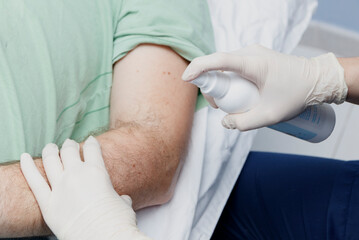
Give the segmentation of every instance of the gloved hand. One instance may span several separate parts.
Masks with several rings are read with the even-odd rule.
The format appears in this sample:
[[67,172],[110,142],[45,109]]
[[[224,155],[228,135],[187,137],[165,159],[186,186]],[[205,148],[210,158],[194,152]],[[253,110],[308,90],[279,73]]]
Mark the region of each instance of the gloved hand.
[[62,147],[59,158],[59,152],[58,147],[54,144],[48,144],[42,151],[43,163],[49,183],[49,185],[41,175],[29,154],[25,153],[21,155],[21,169],[27,181],[37,200],[45,221],[56,236],[61,240],[73,239],[75,240],[84,239],[88,240],[109,239],[149,239],[140,232],[136,225],[136,217],[135,213],[131,207],[132,202],[130,196],[119,196],[115,191],[113,187],[103,161],[100,146],[94,137],[89,137],[86,141],[83,147],[84,163],[80,157],[78,143],[71,140],[66,140]]
[[[182,76],[183,80],[190,81],[194,79],[202,73],[212,70],[222,70],[235,72],[244,78],[254,83],[258,87],[260,95],[260,99],[257,105],[247,112],[239,114],[232,114],[228,115],[223,119],[222,124],[228,128],[237,128],[244,131],[272,125],[295,117],[303,111],[308,106],[323,103],[334,103],[339,104],[344,102],[346,98],[348,90],[347,86],[344,80],[344,71],[335,56],[331,53],[310,59],[282,54],[258,45],[254,45],[234,52],[226,53],[218,53],[194,59]],[[212,106],[216,107],[209,96],[205,96]]]

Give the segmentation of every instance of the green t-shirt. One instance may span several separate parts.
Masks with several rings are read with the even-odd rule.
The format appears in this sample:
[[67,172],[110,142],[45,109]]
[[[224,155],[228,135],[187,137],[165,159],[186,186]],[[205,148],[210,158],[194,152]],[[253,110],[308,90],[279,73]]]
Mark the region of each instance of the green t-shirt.
[[0,162],[18,159],[22,152],[28,152],[35,156],[40,156],[42,149],[46,143],[53,142],[60,145],[68,137],[80,142],[91,133],[105,131],[109,122],[109,103],[112,80],[112,65],[129,51],[142,43],[151,43],[170,46],[187,60],[213,52],[214,43],[208,8],[206,0],[50,0],[0,0],[0,154]]

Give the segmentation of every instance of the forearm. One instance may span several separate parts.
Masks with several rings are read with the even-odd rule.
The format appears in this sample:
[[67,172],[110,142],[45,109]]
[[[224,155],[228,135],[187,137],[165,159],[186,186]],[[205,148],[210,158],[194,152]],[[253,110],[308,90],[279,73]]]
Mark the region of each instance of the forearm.
[[341,64],[344,69],[345,75],[345,80],[348,87],[348,90],[347,101],[355,104],[359,104],[359,57],[355,57],[357,58],[338,58],[339,63]]
[[[21,172],[19,163],[12,163],[14,164],[0,166],[0,238],[15,237],[21,237],[38,235],[47,235],[51,233],[44,222],[35,199],[26,182]],[[42,164],[40,160],[35,160],[36,164],[43,174],[44,173]]]
[[[121,125],[117,129],[109,131],[101,135],[97,138],[101,144],[105,163],[108,169],[115,188],[120,194],[127,194],[131,196],[133,200],[133,205],[135,209],[166,202],[170,197],[172,189],[171,187],[172,181],[175,180],[177,171],[181,156],[184,153],[185,143],[181,146],[175,148],[171,148],[155,129],[151,129],[147,126],[134,123],[120,123]],[[19,163],[9,165],[0,167],[0,179],[1,183],[0,188],[0,237],[14,237],[47,235],[51,233],[44,222],[37,204],[34,197],[27,184],[21,172]],[[41,160],[36,160],[35,162],[43,175],[45,176]]]
[[[137,123],[120,123],[117,129],[109,131],[101,135],[97,138],[101,144],[105,162],[108,169],[114,186],[117,191],[122,194],[127,194],[132,197],[134,206],[136,209],[168,201],[172,191],[171,184],[175,177],[181,156],[184,152],[185,144],[176,148],[171,148],[155,129],[151,129],[147,126]],[[8,237],[37,236],[51,234],[43,220],[39,209],[34,197],[27,184],[21,172],[19,163],[12,164],[0,167],[0,177],[1,181],[0,190],[0,237]],[[43,175],[45,176],[41,160],[36,160],[35,162]]]

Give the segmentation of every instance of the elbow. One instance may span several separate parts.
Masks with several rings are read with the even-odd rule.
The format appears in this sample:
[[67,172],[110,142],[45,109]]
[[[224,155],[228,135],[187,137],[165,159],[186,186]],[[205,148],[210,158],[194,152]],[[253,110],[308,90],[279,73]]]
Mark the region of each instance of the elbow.
[[172,198],[174,194],[174,188],[173,190],[169,189],[165,190],[165,191],[158,195],[158,199],[156,201],[155,205],[162,205],[168,203]]
[[[174,195],[177,182],[178,178],[178,174],[176,173],[170,180],[169,178],[164,186],[161,190],[160,194],[158,194],[158,200],[157,204],[160,205],[168,203],[172,199]],[[180,168],[178,168],[176,172],[179,172]]]
[[[186,147],[186,141],[166,136],[162,133],[145,128],[141,128],[141,131],[135,131],[127,132],[122,139],[122,135],[125,130],[120,129],[113,130],[115,137],[102,142],[102,150],[107,168],[109,171],[111,179],[116,191],[120,194],[125,194],[131,196],[135,210],[151,206],[164,204],[169,202],[172,198],[174,194],[176,185],[182,165],[184,154]],[[121,134],[118,134],[119,130]]]
[[157,179],[156,184],[157,188],[156,201],[155,205],[161,205],[167,203],[173,198],[176,186],[179,176],[183,163],[183,159],[180,154],[170,154],[166,156],[171,156],[170,159],[162,158],[161,162],[164,160],[162,169],[157,168],[153,170],[160,172]]
[[161,205],[170,202],[174,195],[176,187],[184,161],[187,155],[187,137],[181,138],[176,139],[172,137],[171,140],[163,141],[160,148],[157,149],[159,154],[155,164],[152,166],[154,171],[158,171],[159,175],[157,175],[157,186],[160,186],[159,191],[157,195],[157,201],[156,205]]

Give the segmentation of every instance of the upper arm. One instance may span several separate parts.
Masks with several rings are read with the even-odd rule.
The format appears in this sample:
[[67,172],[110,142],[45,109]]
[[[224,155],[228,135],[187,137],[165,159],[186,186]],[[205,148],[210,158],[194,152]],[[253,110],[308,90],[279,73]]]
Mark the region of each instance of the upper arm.
[[114,69],[114,74],[113,85],[111,93],[110,124],[111,128],[121,127],[121,124],[128,123],[135,123],[152,129],[166,139],[177,145],[182,145],[186,142],[191,126],[195,105],[197,93],[196,87],[181,80],[181,75],[189,63],[174,52],[171,48],[157,45],[140,45],[115,64]]

